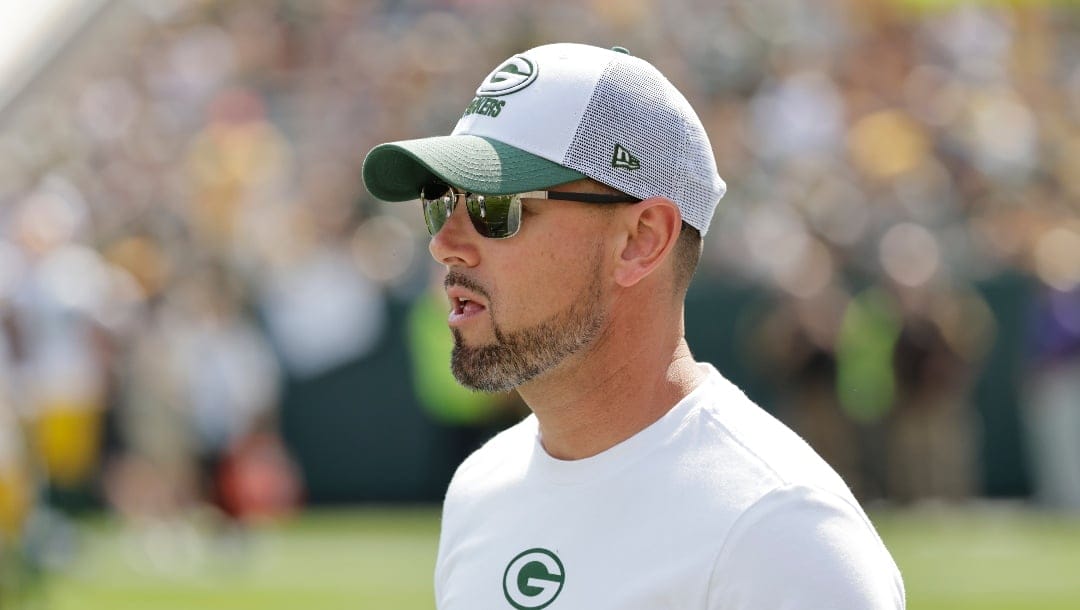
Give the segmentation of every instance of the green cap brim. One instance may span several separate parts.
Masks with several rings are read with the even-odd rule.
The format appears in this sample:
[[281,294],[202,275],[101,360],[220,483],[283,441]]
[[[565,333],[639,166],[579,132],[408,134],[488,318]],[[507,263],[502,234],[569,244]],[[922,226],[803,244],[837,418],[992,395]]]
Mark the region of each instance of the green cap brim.
[[436,178],[465,191],[486,194],[508,194],[539,190],[585,178],[584,174],[490,138],[470,135],[452,135],[386,143],[373,148],[365,159],[362,173],[366,187],[376,198],[387,201],[404,201],[418,199],[420,187]]

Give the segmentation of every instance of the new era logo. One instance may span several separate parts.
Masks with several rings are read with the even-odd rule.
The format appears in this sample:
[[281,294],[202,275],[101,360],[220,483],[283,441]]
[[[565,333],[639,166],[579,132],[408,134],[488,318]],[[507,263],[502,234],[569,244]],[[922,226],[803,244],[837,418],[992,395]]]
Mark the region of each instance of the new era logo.
[[640,169],[640,160],[632,154],[626,149],[619,144],[616,144],[612,161],[612,167],[617,168],[623,168],[633,170]]

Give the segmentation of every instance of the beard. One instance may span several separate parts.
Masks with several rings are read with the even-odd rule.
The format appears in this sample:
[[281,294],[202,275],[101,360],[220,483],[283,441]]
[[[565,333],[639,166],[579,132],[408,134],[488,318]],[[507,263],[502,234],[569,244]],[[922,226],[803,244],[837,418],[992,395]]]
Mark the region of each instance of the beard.
[[491,313],[495,341],[488,345],[466,346],[459,330],[453,330],[454,345],[451,357],[451,371],[460,384],[471,389],[486,392],[507,392],[554,368],[567,358],[581,351],[595,340],[606,323],[606,314],[601,304],[600,264],[598,257],[589,285],[584,288],[569,308],[529,327],[509,332],[500,327]]

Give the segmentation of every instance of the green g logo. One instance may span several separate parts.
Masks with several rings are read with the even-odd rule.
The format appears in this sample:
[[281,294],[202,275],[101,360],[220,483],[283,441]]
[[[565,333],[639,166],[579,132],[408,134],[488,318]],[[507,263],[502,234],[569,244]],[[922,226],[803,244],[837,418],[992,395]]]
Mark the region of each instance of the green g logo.
[[554,601],[563,588],[565,573],[562,563],[553,552],[541,548],[534,548],[521,553],[510,562],[504,574],[503,588],[507,601],[517,610],[538,610],[546,607]]
[[496,97],[516,92],[528,86],[534,82],[538,74],[537,66],[530,60],[522,55],[515,55],[497,68],[488,76],[477,90],[476,95],[484,97]]

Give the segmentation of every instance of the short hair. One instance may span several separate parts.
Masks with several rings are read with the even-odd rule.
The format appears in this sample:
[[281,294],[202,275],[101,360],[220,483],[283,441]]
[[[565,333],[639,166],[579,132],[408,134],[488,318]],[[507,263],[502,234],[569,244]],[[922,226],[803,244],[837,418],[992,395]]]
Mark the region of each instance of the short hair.
[[672,252],[674,259],[674,284],[677,294],[685,296],[690,283],[699,263],[703,249],[703,242],[700,232],[683,220],[680,233]]

